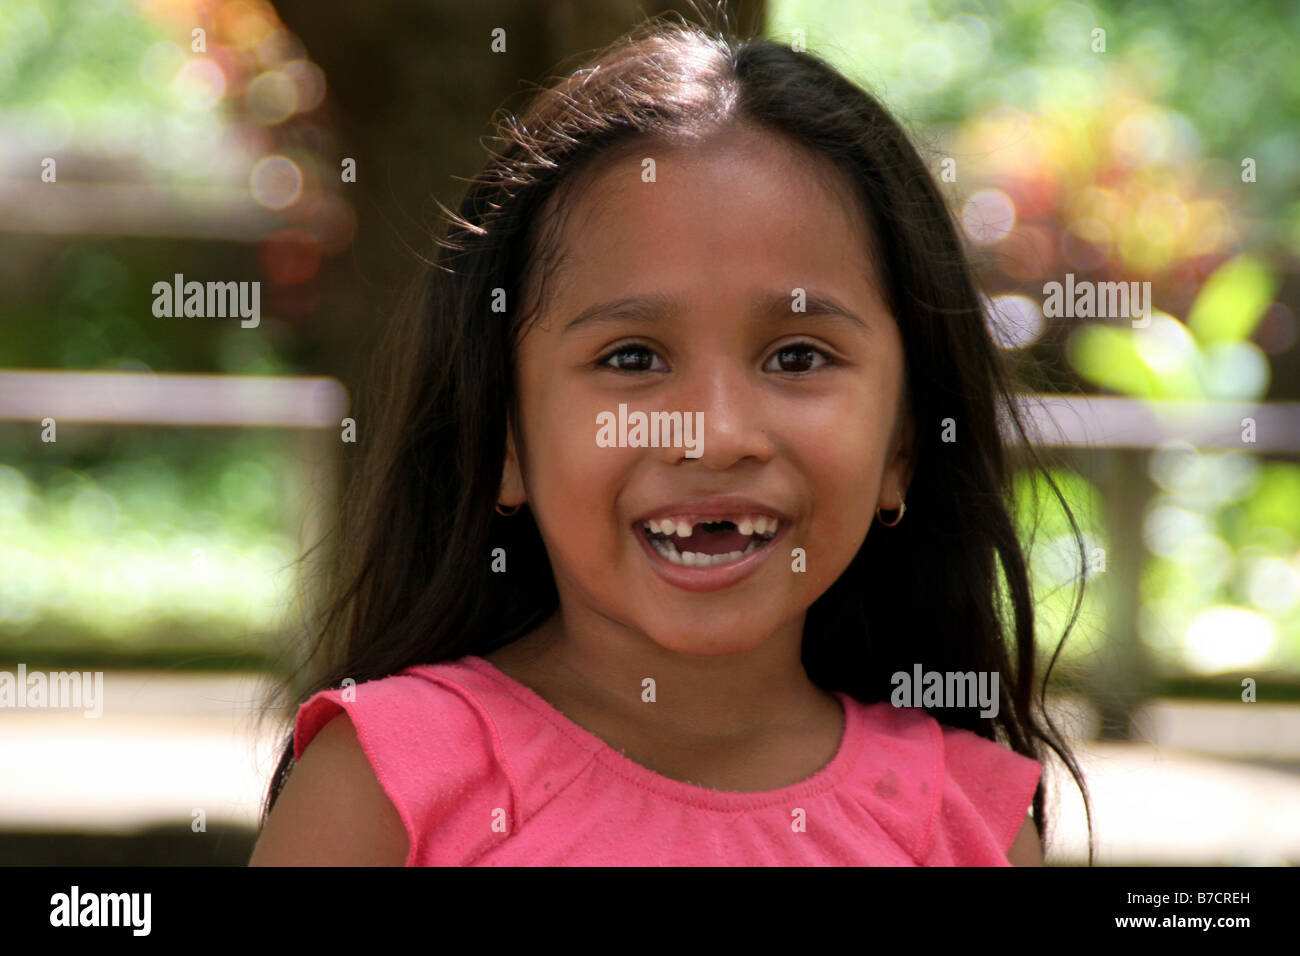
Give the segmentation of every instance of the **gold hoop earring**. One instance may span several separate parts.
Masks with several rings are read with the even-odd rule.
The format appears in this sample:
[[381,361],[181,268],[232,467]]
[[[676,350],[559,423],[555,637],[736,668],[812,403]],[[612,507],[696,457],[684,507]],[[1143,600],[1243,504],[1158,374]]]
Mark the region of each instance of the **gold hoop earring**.
[[510,511],[503,510],[501,505],[498,501],[495,506],[496,512],[504,516],[512,516],[519,511],[522,506],[522,504],[514,506]]
[[906,509],[905,502],[900,495],[900,504],[896,518],[891,523],[884,520],[879,507],[875,508],[878,519],[882,525],[889,527],[895,527],[902,519]]

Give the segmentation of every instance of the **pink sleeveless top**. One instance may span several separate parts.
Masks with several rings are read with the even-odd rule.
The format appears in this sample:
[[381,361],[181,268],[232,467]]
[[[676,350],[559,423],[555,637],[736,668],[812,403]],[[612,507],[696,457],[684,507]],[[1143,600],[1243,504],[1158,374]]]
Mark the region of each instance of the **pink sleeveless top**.
[[419,666],[347,689],[321,691],[299,707],[293,753],[298,760],[323,724],[346,711],[377,778],[396,808],[411,841],[406,865],[728,865],[1008,866],[1007,851],[1027,814],[1042,769],[1039,763],[973,733],[941,725],[922,710],[864,703],[835,691],[845,710],[846,729],[837,753],[819,772],[799,783],[771,791],[744,793],[706,789],[662,776],[630,760],[559,712],[543,698],[481,657],[471,655],[452,662]]

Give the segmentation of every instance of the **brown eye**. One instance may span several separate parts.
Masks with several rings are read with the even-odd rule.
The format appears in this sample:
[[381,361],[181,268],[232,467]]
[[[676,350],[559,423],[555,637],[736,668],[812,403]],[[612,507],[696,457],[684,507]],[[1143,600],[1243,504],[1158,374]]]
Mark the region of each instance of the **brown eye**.
[[774,354],[768,365],[774,360],[779,367],[768,370],[792,373],[808,372],[832,363],[824,352],[810,345],[802,343],[796,343],[782,347]]
[[641,345],[628,345],[611,352],[602,359],[599,364],[603,367],[626,372],[645,372],[661,370],[654,367],[654,362],[657,357],[656,353],[648,347]]

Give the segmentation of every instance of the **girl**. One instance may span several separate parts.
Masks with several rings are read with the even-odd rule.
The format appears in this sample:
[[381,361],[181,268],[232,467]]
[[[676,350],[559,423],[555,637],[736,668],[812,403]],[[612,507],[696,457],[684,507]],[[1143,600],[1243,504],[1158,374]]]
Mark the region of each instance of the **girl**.
[[[1041,864],[1045,816],[1041,760],[1053,749],[1083,788],[1078,769],[1037,698],[1031,598],[1024,559],[1008,510],[1009,465],[997,421],[1006,414],[1035,466],[951,216],[918,154],[882,106],[819,59],[764,40],[733,41],[717,30],[653,19],[500,124],[500,148],[470,187],[398,340],[389,403],[364,431],[377,433],[349,508],[342,581],[316,646],[335,655],[303,699],[269,794],[253,864],[798,864],[971,865]],[[920,673],[939,673],[941,695],[904,686]]]

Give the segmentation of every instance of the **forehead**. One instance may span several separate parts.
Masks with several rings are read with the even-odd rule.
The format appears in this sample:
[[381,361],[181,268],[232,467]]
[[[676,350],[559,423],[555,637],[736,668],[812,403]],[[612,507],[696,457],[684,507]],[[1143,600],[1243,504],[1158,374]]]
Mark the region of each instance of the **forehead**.
[[722,291],[725,286],[749,283],[833,284],[876,287],[871,236],[857,191],[846,175],[828,160],[775,135],[751,130],[736,130],[690,146],[638,143],[621,150],[574,179],[556,198],[561,204],[549,281],[554,297],[628,294],[630,279],[665,288]]

